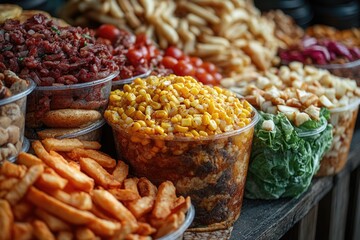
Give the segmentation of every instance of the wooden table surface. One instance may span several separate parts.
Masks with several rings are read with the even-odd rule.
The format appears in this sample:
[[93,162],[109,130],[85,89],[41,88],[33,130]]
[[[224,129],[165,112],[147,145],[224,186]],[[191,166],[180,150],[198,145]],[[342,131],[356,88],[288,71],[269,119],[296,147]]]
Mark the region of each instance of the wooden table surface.
[[[325,196],[330,193],[336,184],[345,176],[352,172],[357,168],[359,169],[360,161],[360,128],[355,130],[353,138],[348,162],[344,170],[334,177],[315,178],[312,183],[309,190],[296,199],[264,200],[254,200],[244,199],[243,205],[239,219],[235,223],[230,240],[240,240],[250,239],[248,240],[264,239],[269,240],[282,238],[293,226],[304,218]],[[340,234],[342,234],[341,238],[345,239],[344,228]],[[306,234],[315,229],[306,229]],[[311,224],[316,228],[316,222],[312,222]],[[340,211],[346,211],[345,208]],[[307,236],[303,239],[309,239]],[[355,216],[359,220],[359,216]],[[336,223],[332,224],[336,227]],[[358,198],[356,202],[360,201]],[[359,181],[357,180],[358,187]],[[296,239],[292,237],[291,239]]]

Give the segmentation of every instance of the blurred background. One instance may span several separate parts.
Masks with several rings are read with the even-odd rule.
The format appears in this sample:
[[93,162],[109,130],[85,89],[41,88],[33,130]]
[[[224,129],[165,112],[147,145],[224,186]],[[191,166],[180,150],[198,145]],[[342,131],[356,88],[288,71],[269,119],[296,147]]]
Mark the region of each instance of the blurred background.
[[[310,1],[304,0],[253,0],[255,6],[263,12],[265,12],[276,9],[280,9],[285,13],[293,18],[297,24],[304,28],[316,24],[325,24],[340,29],[346,29],[360,26],[360,0],[314,0]],[[56,17],[58,8],[66,2],[66,0],[14,0],[12,1],[0,0],[0,3],[9,3],[21,5],[25,9],[37,9],[46,11]]]

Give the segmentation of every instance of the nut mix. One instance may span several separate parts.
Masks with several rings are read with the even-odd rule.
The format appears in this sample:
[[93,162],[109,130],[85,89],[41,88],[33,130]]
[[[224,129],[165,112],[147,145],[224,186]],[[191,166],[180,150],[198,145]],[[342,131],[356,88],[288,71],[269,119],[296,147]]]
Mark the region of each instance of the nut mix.
[[[311,66],[305,66],[301,63],[297,62],[292,62],[287,66],[283,66],[278,69],[274,67],[264,74],[265,78],[258,79],[259,86],[266,86],[269,90],[273,85],[280,89],[290,88],[299,89],[293,92],[303,93],[299,98],[300,102],[310,102],[319,107],[325,107],[329,109],[331,114],[331,124],[334,126],[333,133],[334,138],[332,146],[321,162],[321,166],[318,175],[330,175],[339,172],[347,161],[347,156],[349,149],[356,120],[360,95],[360,90],[357,86],[354,80],[342,78],[332,75],[326,70],[318,69]],[[259,101],[259,105],[263,99],[259,97],[258,100],[254,99],[254,101]],[[273,104],[270,101],[269,106]]]
[[252,140],[254,126],[257,120],[256,113],[247,101],[237,99],[235,95],[229,91],[218,87],[205,86],[191,77],[182,77],[171,75],[167,77],[149,77],[145,80],[137,79],[130,85],[125,85],[123,91],[116,90],[111,93],[108,108],[105,112],[105,118],[112,127],[117,151],[119,155],[128,161],[137,176],[145,176],[156,183],[160,182],[166,179],[173,181],[180,194],[191,196],[193,202],[196,209],[196,216],[193,226],[204,230],[228,228],[239,217]]
[[5,160],[11,160],[11,158],[16,157],[21,150],[24,139],[25,111],[26,103],[26,96],[36,86],[25,80],[21,79],[12,72],[6,69],[3,73],[0,73],[0,163]]

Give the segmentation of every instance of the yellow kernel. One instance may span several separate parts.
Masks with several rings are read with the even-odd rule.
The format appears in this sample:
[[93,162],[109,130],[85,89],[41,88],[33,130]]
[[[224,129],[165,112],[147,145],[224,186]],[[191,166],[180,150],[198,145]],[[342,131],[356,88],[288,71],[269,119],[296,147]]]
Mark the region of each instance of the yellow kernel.
[[140,123],[136,122],[132,125],[131,130],[135,132],[139,130],[140,128],[141,130],[142,125],[141,127]]
[[209,129],[213,131],[215,131],[217,128],[217,124],[215,120],[210,120],[210,122],[208,126]]
[[128,116],[132,116],[130,115],[132,114],[137,110],[133,107],[128,108],[125,112]]
[[139,105],[138,110],[144,113],[146,109],[145,106],[140,106]]
[[192,133],[194,137],[198,137],[201,135],[195,130],[191,130],[191,134]]
[[204,131],[199,131],[199,135],[202,136],[208,136],[208,133]]
[[246,118],[245,120],[244,118],[244,122],[246,125],[250,124],[251,120],[251,118]]
[[181,120],[181,126],[187,127],[192,126],[192,122],[191,118],[185,118]]
[[188,131],[188,127],[184,127],[179,125],[175,125],[174,128],[177,132],[184,133]]
[[242,113],[245,114],[246,118],[247,117],[251,116],[249,111],[245,109],[242,109]]
[[164,129],[163,128],[159,126],[155,126],[154,130],[155,128],[155,132],[156,132],[162,135],[163,133],[164,135]]
[[139,92],[140,95],[145,96],[146,94],[146,90],[144,89],[140,89]]
[[133,119],[129,117],[128,116],[125,120],[126,125],[127,124],[131,124],[133,121]]
[[139,111],[136,111],[135,115],[135,119],[140,120],[145,120],[145,116],[142,112],[138,110]]
[[212,114],[212,119],[219,119],[219,115],[217,112],[215,113]]
[[184,103],[186,107],[190,107],[191,103],[189,99],[185,99],[184,102]]
[[162,128],[167,129],[171,127],[171,124],[170,123],[162,122],[161,125]]
[[241,127],[241,128],[246,126],[247,125],[243,122],[239,122],[238,126]]
[[130,85],[126,84],[123,86],[123,91],[128,92],[130,92],[132,88],[131,87]]
[[148,125],[144,122],[146,121],[140,120],[136,122],[138,123],[142,126],[140,127],[145,127]]
[[194,137],[194,135],[190,132],[186,132],[184,135],[187,137]]
[[135,101],[136,99],[136,95],[135,97],[134,93],[129,93],[126,98],[128,101]]
[[154,112],[153,115],[154,118],[166,118],[168,117],[168,113],[164,110],[158,110]]
[[210,102],[209,104],[208,111],[211,115],[215,110],[215,106],[213,102]]
[[199,90],[198,89],[194,87],[195,88],[191,88],[190,91],[190,93],[194,95],[198,95],[199,94]]
[[157,102],[152,101],[150,104],[153,108],[153,109],[157,110],[161,108],[161,104]]
[[121,101],[121,97],[117,95],[111,94],[109,99],[110,99],[111,102],[114,102]]
[[205,125],[209,125],[210,123],[210,117],[207,115],[203,115],[202,119],[202,123]]
[[153,110],[151,106],[146,106],[145,114],[147,115],[151,115],[153,112]]
[[175,123],[179,122],[178,118],[175,116],[171,118],[171,122],[174,123]]

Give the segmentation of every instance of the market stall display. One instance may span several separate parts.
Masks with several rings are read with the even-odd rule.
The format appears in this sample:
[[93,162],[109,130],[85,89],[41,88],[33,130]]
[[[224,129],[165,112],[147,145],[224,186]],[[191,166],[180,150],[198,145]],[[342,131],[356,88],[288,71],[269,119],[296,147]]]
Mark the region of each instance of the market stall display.
[[97,150],[101,146],[98,142],[82,141],[75,139],[58,140],[54,139],[46,139],[41,142],[36,140],[31,144],[36,154],[21,153],[18,160],[18,165],[6,161],[0,168],[0,176],[7,179],[1,181],[0,200],[1,231],[0,238],[5,240],[10,239],[17,239],[23,234],[29,239],[54,239],[67,236],[71,238],[81,239],[104,238],[114,237],[117,239],[142,237],[171,238],[174,231],[179,235],[178,228],[185,230],[191,222],[194,214],[189,197],[176,196],[175,188],[171,182],[165,181],[157,187],[145,178],[128,178],[128,166],[121,161],[116,161],[105,154]]
[[149,77],[143,80],[137,78],[131,85],[125,85],[123,91],[116,90],[111,93],[109,104],[104,116],[113,129],[114,139],[119,158],[126,159],[137,176],[145,176],[155,183],[161,182],[165,179],[172,181],[180,194],[191,196],[196,212],[194,223],[195,231],[208,231],[229,228],[239,216],[252,141],[254,126],[257,121],[257,114],[246,101],[241,101],[230,91],[217,87],[206,86],[189,77],[182,77],[172,75],[165,77]]
[[31,81],[27,81],[20,78],[15,74],[8,70],[6,70],[0,73],[0,164],[6,160],[15,161],[16,157],[20,151],[26,147],[26,142],[24,135],[26,106],[27,96],[35,89],[35,84]]
[[[333,134],[334,138],[329,152],[323,157],[318,175],[320,176],[327,175],[332,175],[340,171],[346,162],[348,154],[356,120],[359,102],[360,90],[357,86],[355,81],[350,79],[340,78],[331,74],[326,70],[320,69],[310,66],[306,66],[299,62],[292,62],[287,66],[283,66],[279,68],[273,68],[264,73],[265,78],[260,78],[256,84],[259,88],[265,88],[269,89],[273,86],[280,89],[293,88],[296,93],[297,91],[300,102],[306,103],[319,104],[318,106],[328,108],[330,112],[330,122],[333,126]],[[285,108],[284,114],[294,114],[294,111],[288,108]],[[265,98],[254,99],[259,104],[264,104]],[[271,102],[264,106],[270,109],[274,103]],[[268,94],[273,95],[277,93],[271,90]]]
[[276,55],[278,46],[278,41],[274,35],[274,23],[261,16],[260,12],[251,4],[245,0],[219,1],[153,1],[99,1],[85,2],[77,0],[71,0],[61,10],[60,16],[73,25],[90,25],[94,23],[109,23],[136,33],[145,33],[154,40],[163,50],[170,46],[177,46],[189,55],[200,57],[206,61],[212,62],[220,69],[220,73],[229,78],[225,82],[226,86],[231,85],[236,81],[256,75],[256,70],[264,70],[270,66]]

